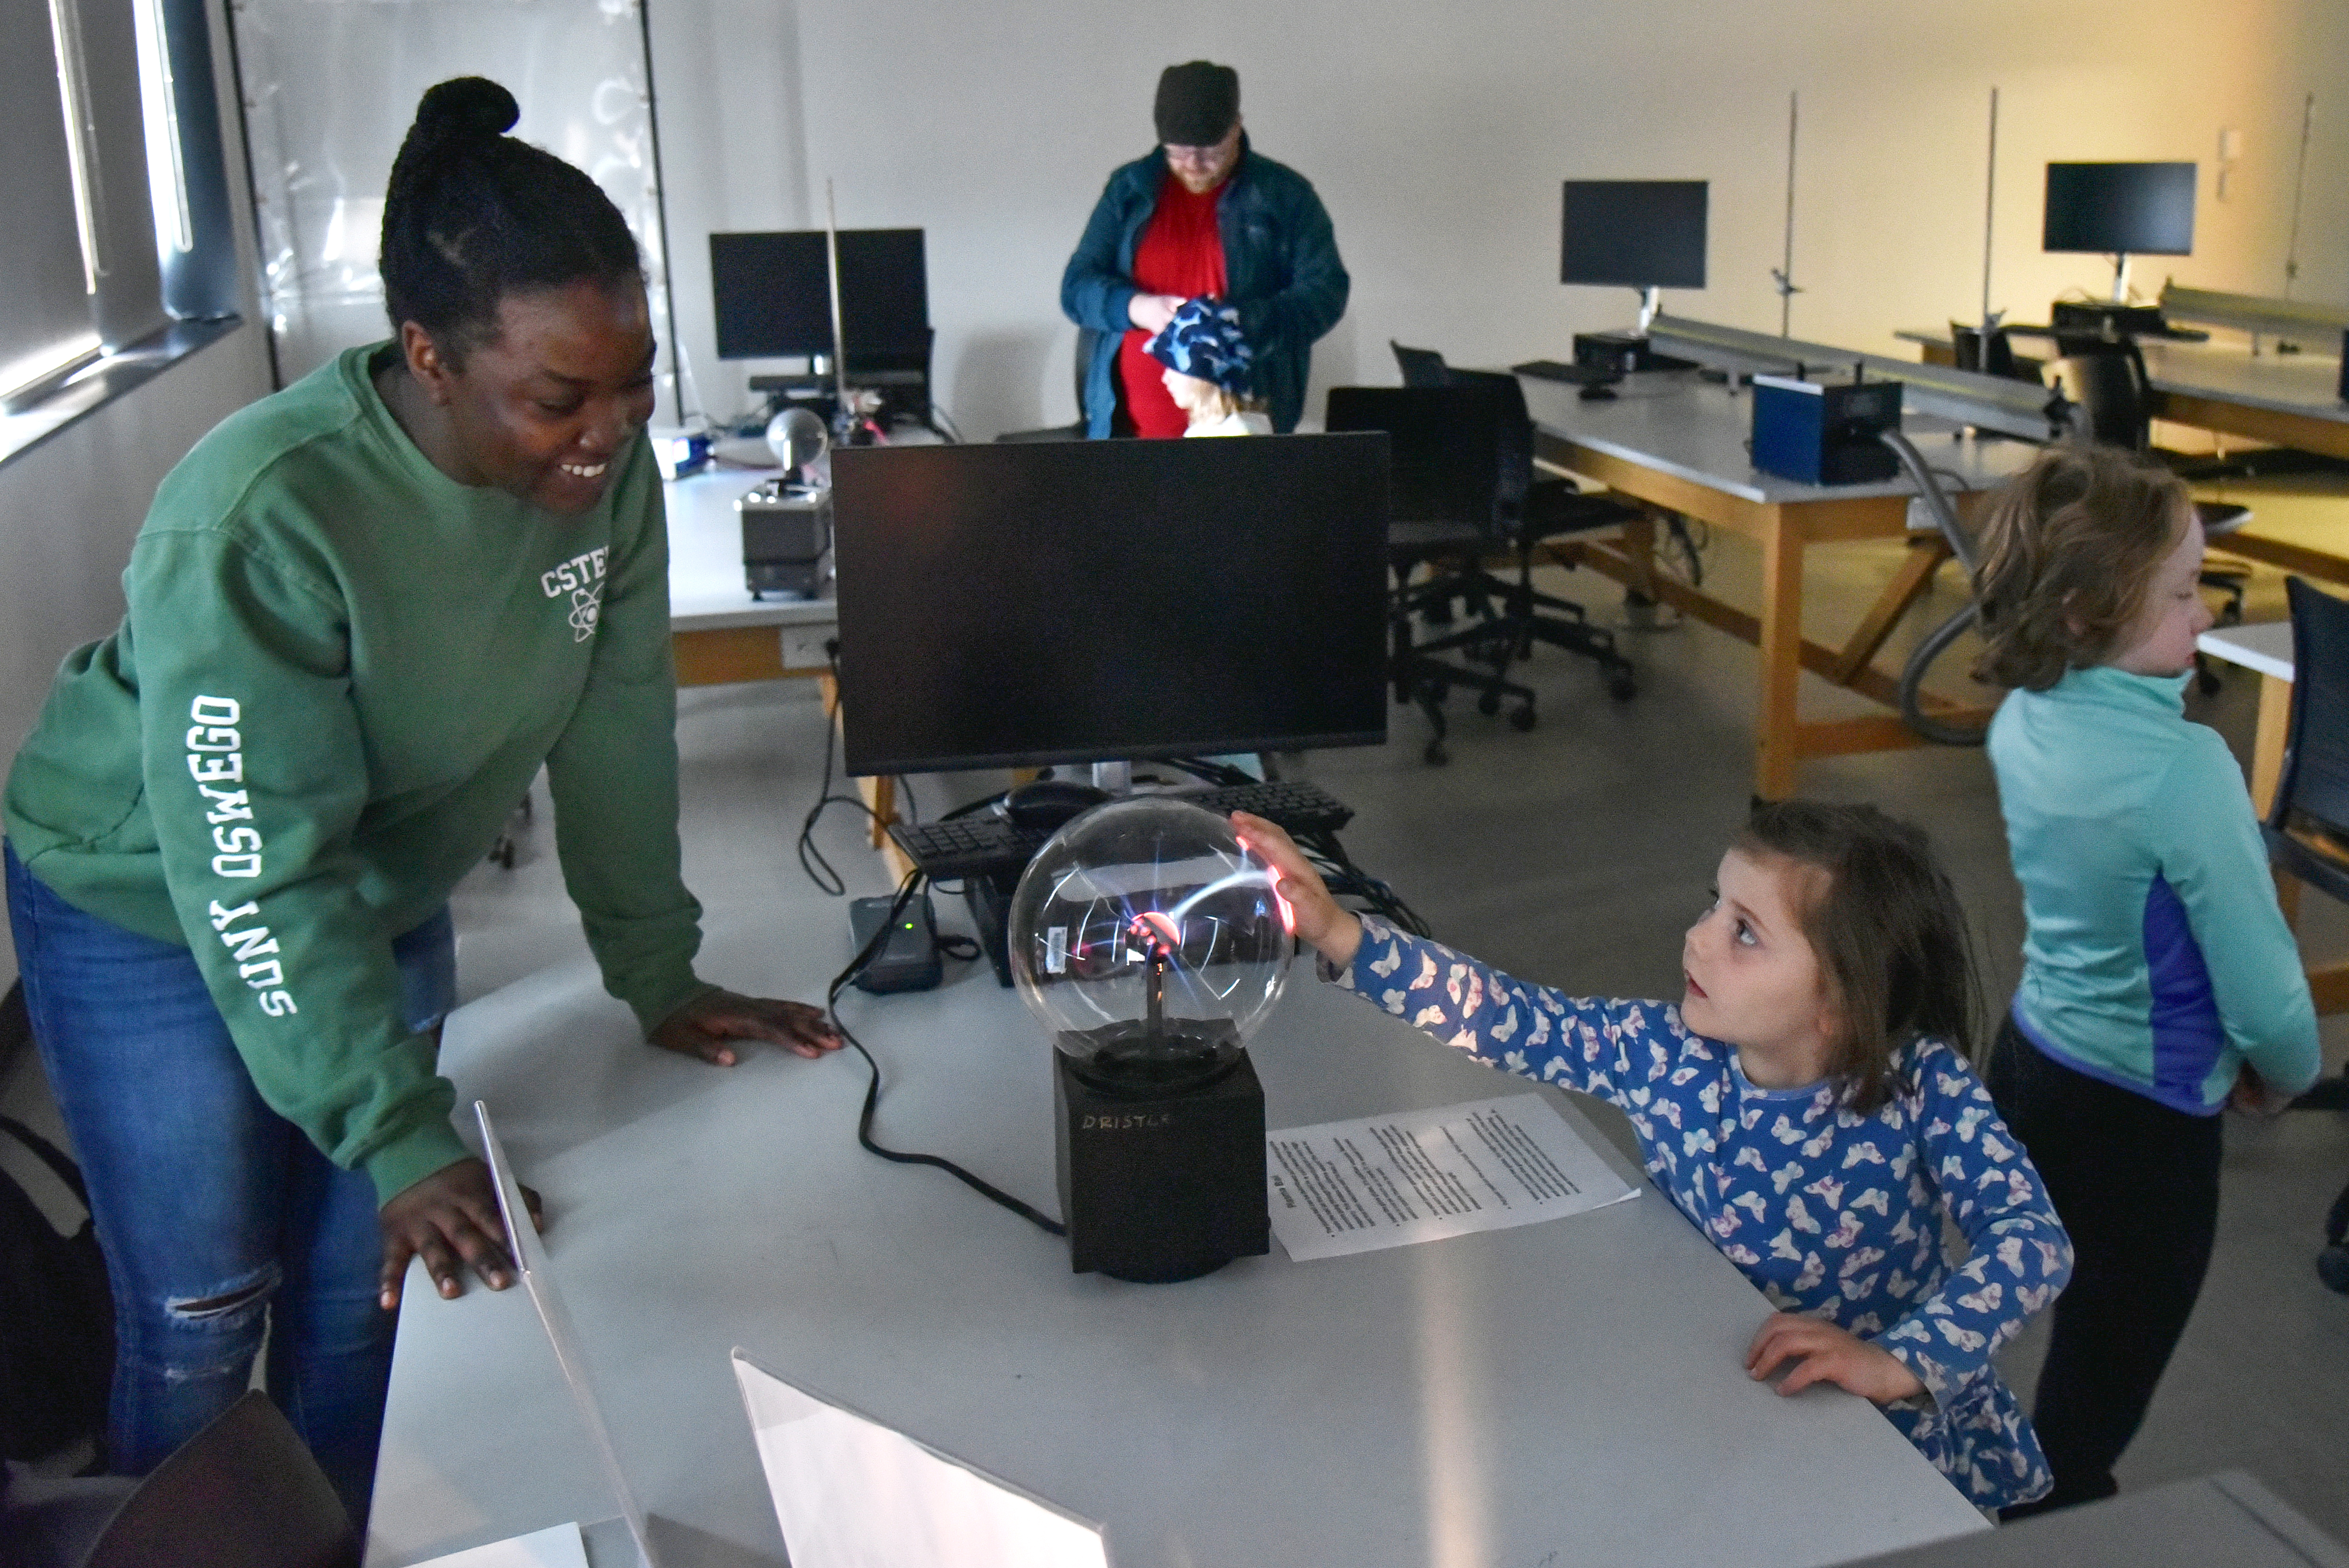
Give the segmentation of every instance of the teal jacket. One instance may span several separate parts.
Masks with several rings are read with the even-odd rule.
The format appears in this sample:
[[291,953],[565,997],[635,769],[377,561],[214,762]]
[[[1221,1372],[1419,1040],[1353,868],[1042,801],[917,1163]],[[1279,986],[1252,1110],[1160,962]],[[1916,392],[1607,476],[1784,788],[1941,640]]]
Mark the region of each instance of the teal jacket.
[[2078,1070],[2194,1115],[2217,1111],[2247,1059],[2270,1086],[2294,1094],[2313,1082],[2321,1068],[2314,1010],[2294,940],[2281,913],[2255,815],[2239,767],[2217,733],[2182,717],[2184,677],[2150,677],[2102,666],[2070,672],[2049,691],[2012,693],[1991,725],[1989,747],[2027,917],[2023,974],[2012,1008],[2018,1028],[2050,1056]]
[[[1350,287],[1327,213],[1309,181],[1291,169],[1252,151],[1244,134],[1239,162],[1217,197],[1218,227],[1225,254],[1227,302],[1239,310],[1242,330],[1253,352],[1253,391],[1265,398],[1275,431],[1293,431],[1303,413],[1311,346],[1343,316]],[[1132,326],[1126,309],[1137,288],[1130,273],[1140,236],[1153,212],[1167,168],[1162,150],[1153,152],[1113,171],[1063,274],[1061,299],[1066,315],[1096,334],[1086,372],[1083,410],[1092,438],[1109,437],[1115,403],[1115,361],[1121,335]]]

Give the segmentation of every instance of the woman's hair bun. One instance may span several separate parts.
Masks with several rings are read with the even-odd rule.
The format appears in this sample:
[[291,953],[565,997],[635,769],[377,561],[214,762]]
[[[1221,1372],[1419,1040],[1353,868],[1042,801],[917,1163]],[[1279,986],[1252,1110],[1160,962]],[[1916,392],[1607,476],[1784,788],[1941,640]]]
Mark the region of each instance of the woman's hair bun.
[[481,77],[463,77],[440,82],[428,89],[420,99],[410,136],[417,142],[427,143],[464,139],[485,139],[501,135],[516,124],[521,115],[516,98],[502,85]]

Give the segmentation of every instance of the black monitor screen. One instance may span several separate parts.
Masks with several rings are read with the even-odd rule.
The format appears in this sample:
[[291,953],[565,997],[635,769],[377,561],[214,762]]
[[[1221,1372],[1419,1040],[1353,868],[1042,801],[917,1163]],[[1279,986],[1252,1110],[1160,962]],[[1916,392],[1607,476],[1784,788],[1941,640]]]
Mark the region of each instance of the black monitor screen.
[[[798,357],[833,352],[824,232],[712,233],[709,238],[718,354],[723,359]],[[926,351],[928,328],[924,232],[919,229],[840,231],[842,315],[853,363],[864,356],[898,356]]]
[[1387,444],[1382,435],[1349,435],[847,449],[833,453],[844,754],[850,773],[866,775],[1382,743],[1385,738],[1384,659]]
[[2192,252],[2197,168],[2192,162],[2050,163],[2046,170],[2043,249],[2051,253],[2188,254]]
[[1705,287],[1708,182],[1700,181],[1568,181],[1564,185],[1561,282],[1570,284],[1693,289]]

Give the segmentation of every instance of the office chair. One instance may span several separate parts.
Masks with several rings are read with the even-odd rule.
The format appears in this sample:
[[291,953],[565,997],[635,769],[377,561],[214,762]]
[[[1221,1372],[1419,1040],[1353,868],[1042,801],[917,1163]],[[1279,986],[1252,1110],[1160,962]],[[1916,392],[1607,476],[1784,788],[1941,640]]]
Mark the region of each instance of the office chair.
[[[2276,790],[2261,831],[2273,864],[2284,873],[2339,901],[2349,903],[2349,604],[2293,575],[2286,583],[2293,634],[2293,678],[2284,756]],[[2329,1287],[2349,1294],[2349,1187],[2344,1187],[2327,1216],[2318,1269]],[[2321,1083],[2293,1102],[2295,1109],[2349,1109],[2349,1074]]]
[[358,1568],[361,1542],[341,1501],[298,1436],[264,1394],[249,1390],[140,1482],[92,1546],[83,1568],[146,1568],[163,1563],[181,1568]]
[[[1525,428],[1525,438],[1506,440],[1500,484],[1505,505],[1517,505],[1529,526],[1548,526],[1548,531],[1523,544],[1526,592],[1532,592],[1532,549],[1545,541],[1633,521],[1629,508],[1586,494],[1568,479],[1534,479],[1534,420],[1525,414],[1525,389],[1516,377],[1493,371],[1455,371],[1433,347],[1407,347],[1388,338],[1405,387],[1445,387],[1449,385],[1508,385],[1508,394]],[[1677,553],[1690,588],[1705,583],[1705,562],[1683,516],[1669,511],[1663,517],[1666,547]],[[1581,606],[1540,593],[1537,603],[1588,624]]]
[[1451,386],[1487,387],[1500,407],[1499,459],[1495,500],[1498,512],[1508,525],[1516,557],[1516,577],[1507,604],[1517,634],[1516,657],[1528,657],[1534,642],[1543,642],[1590,658],[1601,667],[1610,696],[1626,700],[1636,693],[1632,665],[1617,651],[1612,633],[1593,624],[1582,604],[1536,590],[1532,578],[1536,552],[1544,542],[1637,521],[1640,512],[1604,495],[1586,494],[1568,479],[1534,477],[1532,424],[1518,379],[1508,373],[1448,368]]
[[1951,327],[1956,368],[2001,377],[2037,382],[2040,378],[2036,368],[2025,369],[2015,354],[2010,335],[2003,328],[1992,328],[1986,336],[1979,325],[1951,321]]
[[[2058,389],[2072,404],[2075,434],[2092,442],[2155,455],[2185,479],[2208,471],[2208,467],[2183,454],[2168,453],[2153,447],[2150,438],[2152,393],[2142,357],[2135,343],[2063,334],[2057,341],[2064,355],[2049,365]],[[2227,595],[2219,620],[2234,624],[2241,618],[2249,566],[2230,557],[2206,562],[2200,583]],[[2207,540],[2214,542],[2243,526],[2252,517],[2251,508],[2238,503],[2196,500],[2194,506]],[[2206,693],[2217,687],[2215,674],[2197,657],[2201,686]]]
[[[1522,731],[1536,724],[1534,691],[1506,677],[1517,640],[1502,610],[1512,584],[1486,571],[1483,562],[1506,542],[1495,503],[1500,410],[1488,389],[1444,387],[1403,388],[1333,387],[1329,392],[1324,422],[1330,431],[1378,430],[1390,438],[1390,678],[1395,703],[1419,705],[1433,730],[1422,754],[1431,766],[1448,762],[1444,703],[1454,686],[1477,691],[1479,709],[1490,717],[1506,701],[1516,704],[1510,722]],[[1414,621],[1428,621],[1437,634],[1422,642],[1414,638]],[[1455,603],[1466,612],[1464,627],[1450,630]]]

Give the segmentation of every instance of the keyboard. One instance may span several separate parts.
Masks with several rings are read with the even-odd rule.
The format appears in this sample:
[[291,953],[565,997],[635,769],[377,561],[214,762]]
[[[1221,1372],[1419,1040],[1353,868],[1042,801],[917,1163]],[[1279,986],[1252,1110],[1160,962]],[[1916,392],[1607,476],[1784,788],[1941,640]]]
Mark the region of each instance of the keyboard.
[[1511,366],[1513,373],[1536,378],[1582,386],[1603,384],[1618,380],[1621,377],[1610,368],[1568,364],[1550,360],[1534,360]]
[[[938,880],[1022,869],[1051,834],[1044,830],[1020,827],[990,811],[921,824],[892,823],[888,831],[905,854],[929,877]],[[1353,810],[1316,785],[1301,781],[1264,781],[1182,793],[1172,797],[1224,816],[1237,810],[1266,818],[1294,835],[1335,832],[1351,820]]]

